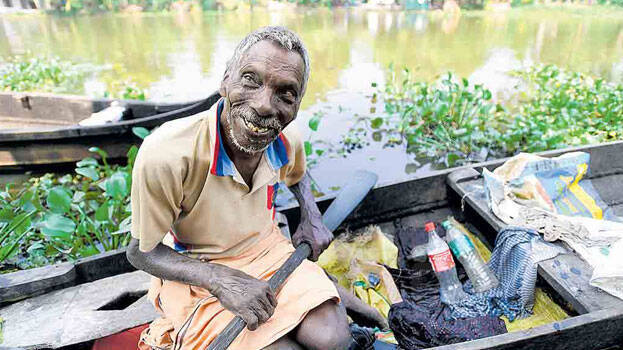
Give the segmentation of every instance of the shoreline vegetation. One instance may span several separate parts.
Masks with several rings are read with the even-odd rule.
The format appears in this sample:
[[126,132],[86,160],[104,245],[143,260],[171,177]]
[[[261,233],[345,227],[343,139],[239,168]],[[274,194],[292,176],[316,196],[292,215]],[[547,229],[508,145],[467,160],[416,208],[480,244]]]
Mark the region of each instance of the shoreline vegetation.
[[539,6],[591,7],[595,6],[606,7],[623,7],[623,0],[584,0],[574,1],[550,0],[29,0],[26,8],[20,8],[0,7],[0,13],[45,13],[71,15],[105,13],[130,13],[189,12],[250,10],[257,9],[278,10],[300,8],[351,8],[395,10],[441,10],[452,13],[463,10],[483,10],[502,11],[514,8],[534,5]]
[[[510,73],[514,80],[513,95],[498,100],[489,89],[447,72],[433,82],[415,81],[408,70],[389,68],[387,83],[383,86],[372,85],[377,90],[370,98],[370,114],[353,117],[354,123],[338,144],[331,145],[315,139],[315,132],[324,126],[322,113],[315,114],[309,121],[310,137],[305,143],[305,149],[311,166],[322,157],[346,157],[350,152],[375,142],[387,147],[402,147],[411,155],[427,157],[438,164],[449,167],[498,158],[522,152],[533,152],[619,140],[623,140],[623,85],[550,65],[537,65]],[[128,152],[128,163],[124,165],[108,164],[105,150],[90,148],[95,155],[78,162],[73,174],[49,174],[32,178],[21,185],[6,185],[0,192],[0,273],[4,273],[82,258],[124,246],[129,242],[131,170],[138,148],[134,145]],[[62,61],[56,58],[26,57],[23,61],[16,57],[0,68],[0,89],[7,91],[36,91],[69,92],[79,88],[93,68]],[[145,98],[145,94],[121,88],[115,95],[126,98]],[[133,132],[143,139],[150,131],[137,127]]]
[[[512,94],[502,99],[495,99],[492,92],[484,86],[456,76],[448,72],[432,83],[413,80],[408,68],[397,72],[391,66],[388,70],[388,82],[382,87],[372,84],[377,89],[370,99],[370,114],[355,116],[353,124],[337,145],[311,139],[306,142],[307,155],[312,163],[317,162],[320,156],[346,157],[351,151],[368,146],[373,142],[379,143],[384,147],[403,147],[407,153],[421,159],[428,159],[445,168],[511,156],[521,152],[538,152],[555,149],[623,140],[623,85],[551,65],[538,65],[507,73],[513,78]],[[316,131],[323,115],[315,115],[309,122],[310,130]]]

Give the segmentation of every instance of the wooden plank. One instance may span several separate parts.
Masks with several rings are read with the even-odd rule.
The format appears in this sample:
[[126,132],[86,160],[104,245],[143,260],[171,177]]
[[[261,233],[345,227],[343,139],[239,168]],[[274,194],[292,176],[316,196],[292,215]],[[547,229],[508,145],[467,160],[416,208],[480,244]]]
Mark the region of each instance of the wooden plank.
[[0,309],[0,314],[4,318],[3,329],[4,340],[1,346],[33,349],[58,348],[93,340],[150,322],[157,316],[155,309],[146,299],[145,294],[149,286],[150,276],[143,271],[136,271],[57,291],[25,300]]
[[521,350],[599,350],[611,346],[623,344],[623,310],[619,308],[601,310],[526,330],[509,333],[467,342],[431,348],[437,350],[503,350],[508,349]]
[[128,272],[135,271],[134,267],[127,261],[125,247],[117,250],[103,253],[79,260],[73,263],[64,263],[52,265],[0,275],[0,305],[9,303],[56,290]]
[[42,294],[51,290],[58,289],[73,285],[76,275],[74,264],[70,263],[63,263],[34,269],[21,271],[0,275],[0,305],[20,300],[32,296]]
[[[572,305],[578,313],[586,313],[606,308],[623,307],[623,301],[589,284],[589,280],[592,273],[592,268],[576,254],[571,253],[562,255],[539,263],[539,273],[553,288],[559,294]],[[469,206],[488,223],[491,231],[498,232],[506,225],[494,216],[490,210],[485,196],[482,177],[473,169],[464,169],[451,174],[448,178],[448,184],[465,202]],[[566,246],[561,242],[556,243]]]

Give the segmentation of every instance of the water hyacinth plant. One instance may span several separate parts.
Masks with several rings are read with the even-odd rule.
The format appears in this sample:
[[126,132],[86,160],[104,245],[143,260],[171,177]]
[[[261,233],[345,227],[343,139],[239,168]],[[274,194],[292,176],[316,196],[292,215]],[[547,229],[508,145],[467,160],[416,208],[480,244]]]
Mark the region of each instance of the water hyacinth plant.
[[[99,156],[99,160],[93,157],[86,158],[76,164],[75,174],[60,176],[49,174],[39,177],[32,178],[25,184],[19,187],[7,185],[0,195],[0,271],[5,272],[41,266],[62,261],[72,261],[76,259],[119,248],[128,244],[130,240],[130,196],[132,167],[138,150],[137,146],[132,146],[128,152],[128,163],[124,166],[108,164],[106,151],[94,147],[89,150]],[[143,128],[134,128],[134,133],[140,137],[145,137],[149,132]]]
[[78,64],[63,60],[57,57],[35,56],[33,57],[27,56],[17,56],[9,58],[4,64],[0,65],[0,90],[21,92],[28,91],[35,91],[65,93],[75,93],[83,90],[84,82],[89,73],[93,73],[94,67],[88,65]]
[[582,73],[567,71],[551,65],[549,66],[533,67],[514,73],[525,82],[527,86],[513,112],[508,118],[512,122],[500,137],[501,146],[509,155],[521,151],[535,152],[550,149],[598,143],[623,139],[623,86],[607,82],[600,78],[594,79]]
[[522,81],[517,87],[518,101],[494,102],[490,91],[481,85],[473,85],[466,79],[457,79],[449,72],[434,83],[412,81],[408,69],[397,75],[390,67],[388,83],[371,97],[374,104],[378,98],[383,102],[384,110],[365,117],[359,117],[342,140],[343,149],[347,152],[368,142],[382,142],[386,146],[405,145],[407,152],[416,156],[429,158],[446,166],[452,166],[508,156],[524,151],[533,152],[623,139],[623,86],[590,77],[581,73],[568,71],[552,65],[534,67],[512,73]]
[[[86,80],[105,68],[87,64],[77,63],[56,57],[28,55],[9,57],[4,63],[0,64],[0,91],[23,92],[44,92],[64,94],[79,94],[84,93]],[[111,84],[105,92],[103,97],[110,98],[138,100],[145,100],[147,96],[145,90],[131,80],[127,80]]]

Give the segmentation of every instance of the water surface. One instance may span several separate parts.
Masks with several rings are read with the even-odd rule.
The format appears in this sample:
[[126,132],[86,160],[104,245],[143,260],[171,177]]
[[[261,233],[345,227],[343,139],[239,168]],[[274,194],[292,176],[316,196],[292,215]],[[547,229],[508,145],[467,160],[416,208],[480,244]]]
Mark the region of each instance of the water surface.
[[[502,72],[528,64],[551,63],[618,81],[623,81],[623,11],[596,7],[586,9],[529,8],[504,12],[464,12],[458,17],[437,12],[429,13],[349,10],[306,9],[276,12],[257,10],[250,12],[221,12],[174,14],[113,14],[71,17],[41,16],[0,16],[0,58],[27,52],[56,55],[66,59],[106,67],[78,93],[100,96],[115,82],[131,80],[147,90],[150,100],[175,101],[200,98],[217,89],[227,60],[239,40],[248,32],[262,25],[274,24],[285,25],[299,33],[308,46],[312,62],[312,76],[298,121],[304,136],[338,145],[340,138],[356,117],[370,112],[371,82],[384,83],[387,66],[408,67],[417,78],[429,80],[448,70],[482,83],[503,94],[510,87]],[[383,182],[421,175],[430,171],[435,166],[417,160],[399,147],[387,149],[372,141],[370,146],[353,152],[346,158],[321,158],[311,172],[325,192],[347,180],[354,168],[366,167],[378,172]],[[312,114],[320,111],[325,115],[317,133],[311,133],[306,124]]]

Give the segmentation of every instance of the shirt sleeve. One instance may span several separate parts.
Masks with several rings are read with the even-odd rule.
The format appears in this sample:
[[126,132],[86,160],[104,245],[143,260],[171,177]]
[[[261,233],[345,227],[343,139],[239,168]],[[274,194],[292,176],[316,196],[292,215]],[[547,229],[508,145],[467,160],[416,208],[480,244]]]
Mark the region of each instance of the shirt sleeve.
[[299,182],[304,176],[306,169],[306,157],[302,138],[298,130],[294,124],[284,130],[284,135],[287,141],[288,155],[289,161],[285,167],[285,174],[282,175],[282,181],[289,187]]
[[132,174],[131,204],[132,210],[132,221],[131,232],[133,237],[139,240],[139,249],[144,252],[150,251],[160,243],[180,213],[183,190],[182,186],[184,167],[181,160],[163,154],[162,150],[167,147],[149,136],[144,141],[137,155]]

